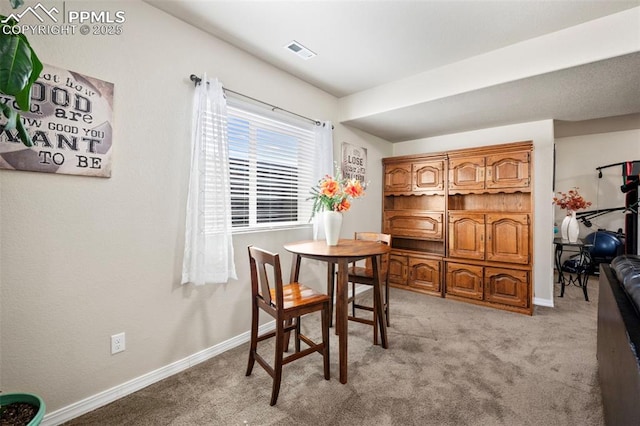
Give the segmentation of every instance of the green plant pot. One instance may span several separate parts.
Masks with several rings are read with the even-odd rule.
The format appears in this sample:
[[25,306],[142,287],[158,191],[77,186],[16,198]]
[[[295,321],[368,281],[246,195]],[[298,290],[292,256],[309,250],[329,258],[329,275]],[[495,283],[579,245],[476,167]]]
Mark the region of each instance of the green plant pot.
[[33,394],[21,393],[11,393],[7,394],[0,394],[0,406],[3,406],[18,402],[27,403],[39,407],[35,415],[31,421],[26,426],[36,426],[40,424],[45,414],[46,406],[43,400],[38,396]]

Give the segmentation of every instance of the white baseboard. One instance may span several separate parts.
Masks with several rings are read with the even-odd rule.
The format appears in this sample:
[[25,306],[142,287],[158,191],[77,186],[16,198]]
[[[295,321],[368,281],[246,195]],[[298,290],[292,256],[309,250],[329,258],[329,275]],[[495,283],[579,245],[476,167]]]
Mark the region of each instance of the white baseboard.
[[551,299],[535,298],[535,296],[533,301],[534,305],[549,307],[553,308],[554,306],[553,300]]
[[[212,358],[249,341],[251,332],[248,331],[237,336],[184,358],[119,385],[45,415],[41,426],[52,426],[59,425],[117,400],[139,390]],[[275,329],[275,321],[271,321],[259,327],[259,334]]]
[[[237,336],[184,358],[119,385],[45,415],[41,426],[56,426],[108,404],[157,382],[212,358],[249,341],[251,333],[248,331]],[[271,321],[259,327],[259,334],[275,329],[275,321]],[[356,286],[356,295],[371,289],[371,286]]]

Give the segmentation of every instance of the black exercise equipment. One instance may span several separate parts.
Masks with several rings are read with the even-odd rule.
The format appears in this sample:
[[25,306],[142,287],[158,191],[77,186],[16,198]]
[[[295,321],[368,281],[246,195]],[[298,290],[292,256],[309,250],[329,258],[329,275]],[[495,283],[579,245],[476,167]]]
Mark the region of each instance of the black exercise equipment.
[[623,210],[625,214],[624,250],[624,254],[638,254],[637,238],[638,236],[638,188],[640,180],[640,160],[610,164],[605,166],[597,167],[598,177],[602,178],[602,169],[621,165],[623,182],[620,188],[625,195],[625,206],[611,209],[603,209],[578,213],[576,215],[587,227],[591,226],[590,219],[613,211]]

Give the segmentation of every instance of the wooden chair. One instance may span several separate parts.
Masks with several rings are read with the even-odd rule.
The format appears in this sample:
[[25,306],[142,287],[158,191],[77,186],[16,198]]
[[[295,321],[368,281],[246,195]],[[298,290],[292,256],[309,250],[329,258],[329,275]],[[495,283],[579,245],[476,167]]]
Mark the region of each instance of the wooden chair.
[[[324,378],[330,380],[329,359],[329,316],[330,300],[328,296],[296,282],[283,285],[279,255],[271,253],[249,245],[248,249],[250,261],[252,298],[252,316],[250,350],[246,377],[251,374],[255,360],[262,366],[273,379],[273,384],[270,405],[275,405],[279,394],[283,365],[315,352],[321,353],[324,360]],[[316,343],[300,332],[300,316],[321,310],[322,343]],[[275,351],[274,366],[269,365],[257,351],[257,343],[271,337],[275,337]],[[258,336],[259,313],[261,309],[276,319],[276,330]],[[295,352],[285,358],[284,354],[288,349],[288,339],[291,331],[295,332]],[[300,351],[300,340],[310,347]]]
[[[387,326],[390,326],[389,317],[389,297],[388,274],[389,254],[381,256],[381,264],[379,270],[380,282],[384,284],[384,293],[383,306],[377,310],[375,306],[368,306],[357,303],[355,296],[355,290],[356,284],[363,284],[373,286],[375,291],[379,291],[373,279],[373,272],[370,258],[366,259],[365,267],[359,266],[354,263],[349,267],[348,280],[351,284],[351,295],[348,302],[351,303],[352,312],[348,317],[349,320],[372,325],[374,329],[374,344],[378,345],[378,335],[377,312],[383,312]],[[354,237],[356,240],[377,241],[389,245],[391,244],[391,235],[387,234],[368,232],[356,232]],[[356,316],[356,309],[365,310],[373,313],[373,318],[371,319]],[[333,288],[329,289],[329,295],[333,301]]]

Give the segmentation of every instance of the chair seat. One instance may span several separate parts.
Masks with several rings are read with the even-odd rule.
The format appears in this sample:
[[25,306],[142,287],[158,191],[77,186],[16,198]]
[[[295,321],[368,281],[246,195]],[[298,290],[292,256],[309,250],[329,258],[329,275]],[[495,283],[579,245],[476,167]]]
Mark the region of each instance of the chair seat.
[[[283,310],[288,311],[286,310],[296,309],[305,306],[324,303],[329,300],[329,296],[323,293],[319,293],[303,284],[294,282],[283,286]],[[275,289],[270,289],[272,300],[275,300]]]
[[[351,266],[348,271],[349,277],[364,279],[368,279],[373,280],[373,273],[372,269],[366,267],[358,266]],[[384,270],[380,272],[380,275],[384,277],[387,274]],[[351,281],[351,279],[348,280]]]

